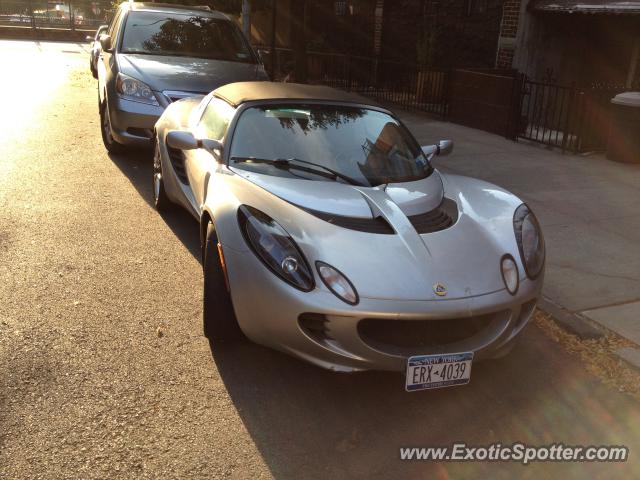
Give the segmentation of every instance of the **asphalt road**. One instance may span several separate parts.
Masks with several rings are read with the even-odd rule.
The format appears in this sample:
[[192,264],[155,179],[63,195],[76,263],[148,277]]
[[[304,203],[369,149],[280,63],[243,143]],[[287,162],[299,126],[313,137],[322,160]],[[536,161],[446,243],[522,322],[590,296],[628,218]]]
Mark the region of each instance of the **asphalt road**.
[[[88,73],[87,56],[79,45],[1,41],[0,46],[0,262],[0,478],[443,478],[633,478],[640,470],[640,410],[636,400],[605,385],[585,371],[580,361],[531,325],[516,350],[506,359],[475,365],[470,386],[407,395],[401,375],[385,373],[334,374],[252,344],[212,350],[201,333],[202,274],[198,256],[198,226],[185,214],[158,215],[151,206],[151,166],[148,154],[109,157],[100,143],[95,82]],[[626,464],[542,463],[527,466],[511,463],[436,463],[399,461],[399,446],[443,446],[457,440],[476,445],[521,441],[533,444],[627,445],[631,458]]]

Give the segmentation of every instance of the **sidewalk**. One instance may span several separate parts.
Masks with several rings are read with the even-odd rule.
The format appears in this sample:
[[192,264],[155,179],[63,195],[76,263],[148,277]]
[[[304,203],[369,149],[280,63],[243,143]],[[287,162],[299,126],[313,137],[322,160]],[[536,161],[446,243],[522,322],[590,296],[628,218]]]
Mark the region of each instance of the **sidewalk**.
[[421,143],[428,144],[447,138],[454,141],[454,153],[435,161],[436,166],[443,171],[480,178],[508,189],[523,199],[534,211],[542,225],[547,245],[547,265],[543,296],[570,313],[586,317],[614,331],[640,345],[640,165],[619,164],[608,160],[602,155],[579,156],[551,151],[541,146],[514,142],[496,135],[412,113],[400,112],[400,116]]

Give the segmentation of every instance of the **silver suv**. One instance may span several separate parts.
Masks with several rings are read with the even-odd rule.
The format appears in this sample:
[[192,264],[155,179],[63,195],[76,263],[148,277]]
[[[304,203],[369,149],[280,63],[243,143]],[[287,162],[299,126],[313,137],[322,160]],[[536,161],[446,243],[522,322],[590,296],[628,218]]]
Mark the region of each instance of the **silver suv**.
[[126,2],[120,5],[106,33],[100,36],[101,51],[97,66],[98,73],[99,107],[103,142],[108,151],[117,153],[130,146],[149,146],[156,120],[171,102],[186,97],[206,94],[222,85],[232,82],[269,79],[258,56],[240,30],[227,16],[204,7],[193,7],[165,4]]

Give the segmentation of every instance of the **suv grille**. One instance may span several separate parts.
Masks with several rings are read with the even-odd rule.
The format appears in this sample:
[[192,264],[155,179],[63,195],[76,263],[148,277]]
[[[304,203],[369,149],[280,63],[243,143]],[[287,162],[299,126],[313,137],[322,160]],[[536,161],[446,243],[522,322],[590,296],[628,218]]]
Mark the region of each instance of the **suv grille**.
[[207,93],[194,92],[176,91],[169,91],[167,90],[162,92],[165,97],[171,102],[175,102],[184,98],[196,96],[201,95],[206,95]]

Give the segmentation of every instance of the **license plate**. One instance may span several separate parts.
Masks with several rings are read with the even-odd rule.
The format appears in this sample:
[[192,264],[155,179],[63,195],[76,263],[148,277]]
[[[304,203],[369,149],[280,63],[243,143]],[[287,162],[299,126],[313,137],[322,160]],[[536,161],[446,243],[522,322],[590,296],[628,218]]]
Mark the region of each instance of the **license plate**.
[[473,352],[462,352],[464,353],[428,355],[423,355],[410,357],[407,362],[406,381],[405,387],[408,392],[452,386],[463,385],[470,382],[471,366],[474,354]]

